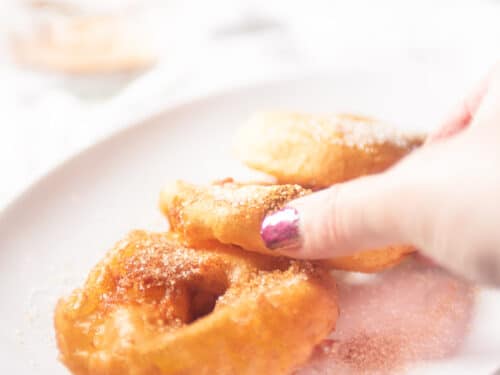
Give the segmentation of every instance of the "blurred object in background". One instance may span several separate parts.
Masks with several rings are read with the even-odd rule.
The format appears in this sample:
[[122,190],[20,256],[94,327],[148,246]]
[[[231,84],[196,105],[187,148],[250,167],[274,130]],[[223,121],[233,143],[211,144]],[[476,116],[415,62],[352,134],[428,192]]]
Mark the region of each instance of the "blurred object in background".
[[26,13],[26,18],[29,24],[22,25],[23,29],[12,35],[11,48],[18,62],[37,68],[47,69],[72,74],[91,74],[125,72],[140,70],[151,66],[156,58],[151,38],[146,32],[147,23],[137,23],[135,17],[131,17],[131,12],[101,13],[90,14],[71,4],[65,4],[58,1],[46,1],[34,0],[25,3]]
[[63,77],[75,90],[85,94],[93,94],[88,90],[113,91],[155,64],[159,58],[163,47],[159,42],[169,40],[163,37],[162,28],[168,17],[167,2],[148,0],[144,1],[136,0],[108,1],[90,0],[11,0],[8,36],[8,49],[14,62],[21,66],[41,72]]

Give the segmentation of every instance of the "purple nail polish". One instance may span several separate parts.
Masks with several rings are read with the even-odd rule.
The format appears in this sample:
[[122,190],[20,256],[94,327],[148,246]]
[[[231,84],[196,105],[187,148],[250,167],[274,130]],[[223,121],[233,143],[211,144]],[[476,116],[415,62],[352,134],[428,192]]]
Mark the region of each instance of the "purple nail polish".
[[286,207],[282,209],[266,216],[261,225],[261,237],[267,248],[272,250],[281,249],[292,249],[300,247],[299,218],[298,211],[292,207]]

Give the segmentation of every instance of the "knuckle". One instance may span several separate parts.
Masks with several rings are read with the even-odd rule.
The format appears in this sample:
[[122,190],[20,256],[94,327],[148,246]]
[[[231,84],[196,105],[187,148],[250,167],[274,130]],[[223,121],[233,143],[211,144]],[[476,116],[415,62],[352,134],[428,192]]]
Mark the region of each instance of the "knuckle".
[[328,241],[336,248],[333,250],[341,250],[344,248],[349,247],[349,229],[346,220],[345,213],[342,206],[342,197],[343,185],[339,184],[329,188],[327,211],[328,209],[327,231]]

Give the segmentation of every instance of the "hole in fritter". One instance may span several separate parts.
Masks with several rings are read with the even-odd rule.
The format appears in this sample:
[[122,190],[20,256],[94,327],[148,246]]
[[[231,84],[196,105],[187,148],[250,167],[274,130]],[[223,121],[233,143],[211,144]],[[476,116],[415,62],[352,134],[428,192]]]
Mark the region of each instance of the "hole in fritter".
[[190,323],[210,314],[215,308],[218,298],[226,293],[227,287],[226,282],[219,282],[213,283],[214,282],[200,285],[192,285],[190,292],[190,305],[189,312],[190,320],[186,323]]

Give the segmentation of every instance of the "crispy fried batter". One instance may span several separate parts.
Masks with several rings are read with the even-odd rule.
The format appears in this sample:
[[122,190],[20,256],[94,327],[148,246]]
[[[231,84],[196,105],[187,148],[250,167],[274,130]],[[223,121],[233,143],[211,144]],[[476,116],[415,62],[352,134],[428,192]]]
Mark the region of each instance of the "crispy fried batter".
[[[160,198],[160,207],[168,219],[172,230],[181,234],[188,243],[196,245],[205,241],[216,240],[226,244],[237,245],[247,250],[276,256],[276,252],[267,249],[260,236],[260,226],[265,215],[282,207],[290,200],[309,194],[310,190],[304,189],[297,185],[276,185],[240,184],[228,181],[207,186],[199,186],[180,181],[165,188],[162,192]],[[361,272],[376,272],[392,266],[398,263],[409,253],[415,251],[411,246],[392,246],[387,248],[365,251],[352,255],[318,262],[333,268]]]
[[267,173],[275,177],[279,183],[297,184],[315,189],[322,188],[357,177],[380,172],[388,168],[423,142],[423,137],[403,134],[371,118],[345,114],[324,116],[296,113],[273,112],[258,114],[252,117],[248,123],[240,130],[236,140],[235,151],[238,157],[248,166]]
[[74,374],[86,374],[287,374],[296,366],[306,361],[314,346],[329,334],[335,324],[337,313],[335,283],[327,271],[308,262],[301,262],[249,253],[234,247],[213,244],[209,247],[196,250],[182,246],[172,234],[158,234],[136,231],[115,246],[90,274],[83,288],[75,290],[69,297],[60,300],[55,310],[55,327],[62,360]]
[[406,258],[410,254],[416,251],[414,247],[406,245],[400,245],[396,246],[390,246],[383,248],[364,251],[355,254],[322,261],[334,269],[367,273],[372,273],[382,271],[398,264]]
[[267,213],[280,209],[288,202],[312,192],[297,185],[268,185],[236,183],[229,179],[207,186],[199,186],[180,181],[166,187],[162,191],[160,197],[160,208],[167,217],[172,230],[181,234],[190,243],[194,245],[207,240],[216,240],[225,244],[237,245],[245,249],[266,254],[276,255],[266,247],[261,238],[259,232],[262,221]]

